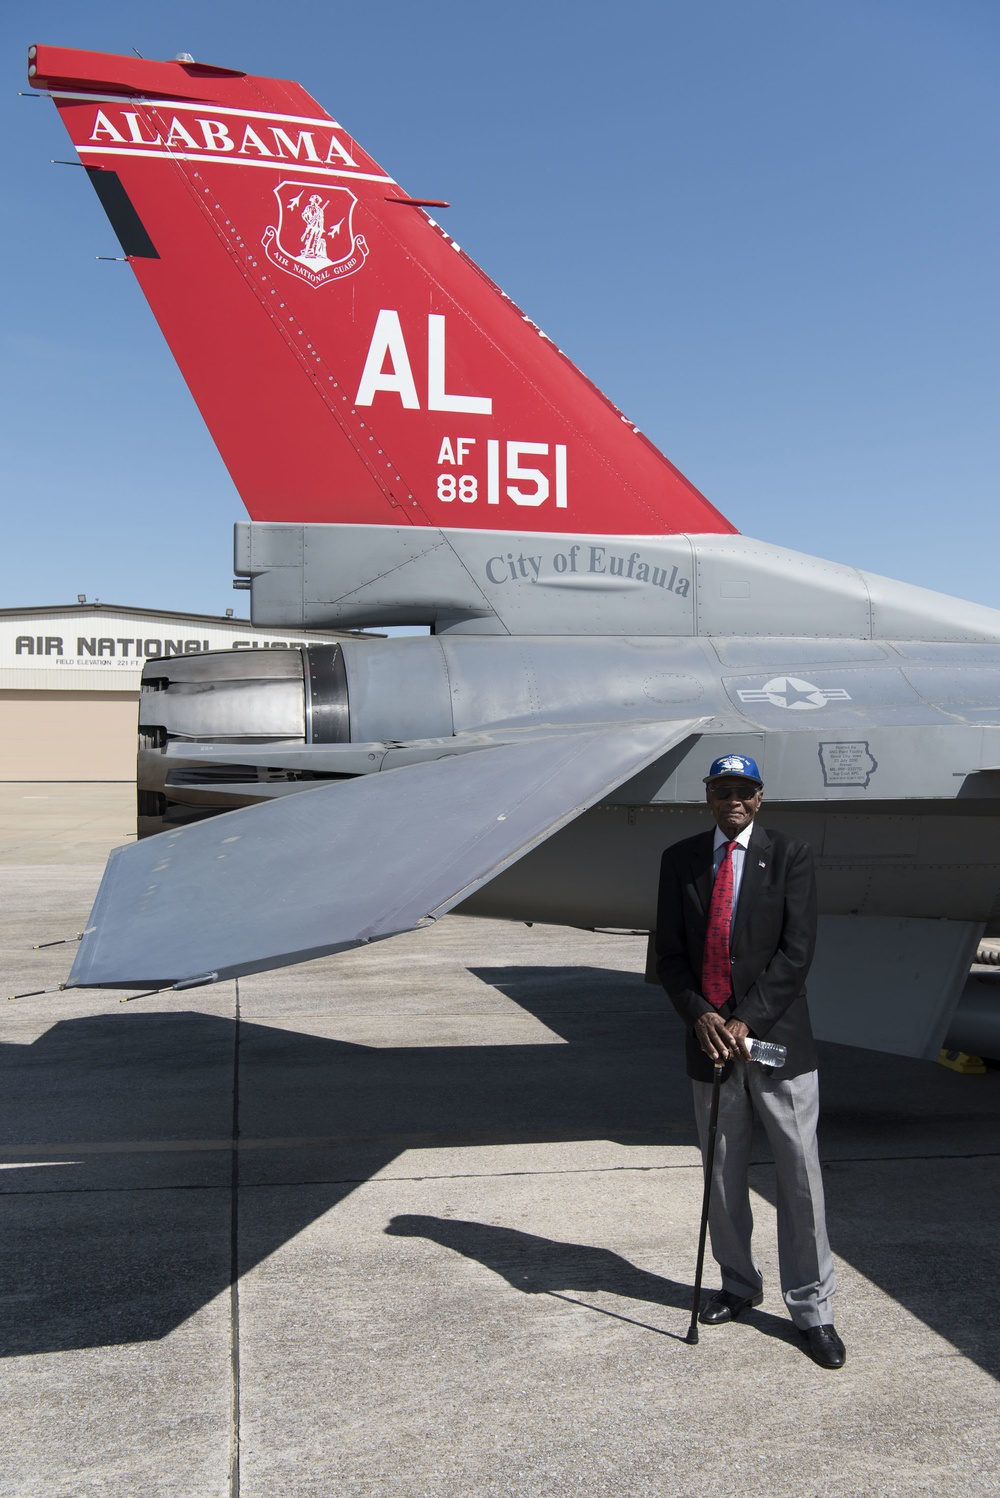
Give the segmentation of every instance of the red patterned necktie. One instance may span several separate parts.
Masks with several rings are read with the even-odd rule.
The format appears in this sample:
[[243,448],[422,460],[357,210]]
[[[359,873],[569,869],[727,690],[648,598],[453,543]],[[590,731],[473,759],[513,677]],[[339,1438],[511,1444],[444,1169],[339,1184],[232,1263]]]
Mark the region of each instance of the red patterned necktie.
[[703,955],[702,991],[706,1000],[719,1010],[732,996],[730,941],[734,880],[732,853],[739,844],[735,839],[726,843],[713,886]]

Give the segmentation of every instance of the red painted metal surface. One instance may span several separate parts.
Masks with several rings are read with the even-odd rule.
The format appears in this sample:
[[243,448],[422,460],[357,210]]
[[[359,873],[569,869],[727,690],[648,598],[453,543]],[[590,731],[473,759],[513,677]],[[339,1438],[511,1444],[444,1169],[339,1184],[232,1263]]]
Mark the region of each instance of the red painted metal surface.
[[130,262],[252,518],[299,522],[381,523],[584,533],[732,532],[733,528],[520,311],[422,210],[397,212],[405,193],[299,85],[196,64],[163,62],[38,46],[30,82],[50,90],[84,165],[116,171],[159,256]]

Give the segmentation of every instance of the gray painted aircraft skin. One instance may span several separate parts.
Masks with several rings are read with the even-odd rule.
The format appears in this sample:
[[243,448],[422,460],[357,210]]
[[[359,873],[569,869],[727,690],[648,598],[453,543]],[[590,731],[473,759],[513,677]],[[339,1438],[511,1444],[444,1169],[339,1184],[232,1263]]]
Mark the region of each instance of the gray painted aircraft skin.
[[[203,893],[205,866],[225,853],[222,841],[181,860],[185,819],[302,794],[329,800],[336,815],[310,856],[304,840],[319,827],[249,829],[254,851],[236,903],[248,908],[261,884],[314,886],[318,862],[335,861],[334,879],[322,897],[341,906],[375,859],[382,887],[417,879],[416,923],[450,909],[521,921],[647,929],[653,924],[658,863],[663,846],[706,827],[703,776],[713,757],[734,750],[755,756],[766,781],[763,821],[809,840],[819,862],[821,937],[809,997],[820,1036],[922,1056],[935,1056],[948,1032],[980,939],[1000,931],[1000,646],[988,640],[989,610],[974,610],[976,630],[955,628],[959,606],[947,599],[930,640],[861,637],[585,635],[498,636],[449,630],[428,638],[344,641],[340,646],[195,657],[149,664],[140,713],[144,734],[158,745],[140,756],[145,795],[164,798],[147,829],[167,827],[174,845],[149,873],[183,875]],[[493,819],[507,815],[510,790],[486,751],[546,745],[553,756],[570,739],[602,729],[665,731],[672,738],[664,752],[586,802],[557,777],[534,839],[475,870],[470,859]],[[394,834],[377,849],[348,829],[346,787],[390,773],[397,786],[430,762],[458,763],[480,760],[478,790],[469,801],[428,802],[425,816],[403,834],[389,800],[370,802],[367,825],[383,816]],[[118,942],[125,927],[170,955],[175,967],[127,970],[131,982],[191,981],[198,973],[176,970],[176,910],[153,930],[144,905],[118,905]],[[390,934],[358,916],[355,929],[333,932],[327,919],[288,954],[272,949],[253,962],[262,967]],[[341,714],[332,719],[339,742],[325,742],[310,705],[319,655],[339,657]],[[442,816],[457,843],[452,889],[443,901],[419,870],[442,839]],[[216,909],[200,900],[186,917],[199,925],[246,921],[230,903]],[[120,982],[121,950],[110,940],[110,968],[76,967],[76,981]],[[296,866],[271,876],[272,838],[295,850]],[[236,810],[212,826],[232,839],[250,813]],[[210,941],[203,951],[206,969],[221,973],[221,957]],[[977,1021],[988,1053],[995,1040],[989,1013]],[[512,782],[523,789],[540,768],[525,764]],[[419,808],[426,791],[415,777],[406,794]],[[136,862],[161,838],[126,852]],[[324,789],[316,777],[346,777]]]
[[[235,530],[235,571],[257,625],[287,630],[427,623],[431,637],[200,655],[147,663],[140,705],[139,843],[113,852],[68,984],[182,988],[342,950],[422,925],[453,909],[500,918],[649,930],[662,847],[709,825],[702,781],[710,760],[727,751],[753,755],[765,776],[764,823],[806,837],[818,856],[822,927],[809,998],[820,1037],[933,1058],[949,1033],[981,937],[1000,934],[1000,612],[741,537],[430,219],[299,86],[216,69],[39,47],[28,58],[31,85],[49,90],[251,513]],[[961,1033],[1000,1054],[1000,1006],[980,1005]]]

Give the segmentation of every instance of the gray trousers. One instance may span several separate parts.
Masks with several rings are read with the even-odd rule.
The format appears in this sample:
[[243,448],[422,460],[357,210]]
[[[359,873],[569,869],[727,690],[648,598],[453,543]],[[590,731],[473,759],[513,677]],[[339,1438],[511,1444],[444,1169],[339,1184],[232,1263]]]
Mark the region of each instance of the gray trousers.
[[[787,1080],[755,1063],[737,1062],[720,1089],[720,1104],[709,1218],[712,1252],[722,1271],[722,1289],[744,1298],[756,1295],[762,1287],[762,1276],[751,1249],[752,1219],[748,1177],[755,1113],[762,1121],[777,1165],[777,1230],[780,1278],[783,1297],[794,1324],[801,1329],[833,1323],[831,1300],[835,1287],[834,1269],[826,1229],[823,1187],[816,1138],[818,1111],[818,1075],[815,1070]],[[713,1084],[693,1080],[695,1114],[703,1158],[706,1151]]]

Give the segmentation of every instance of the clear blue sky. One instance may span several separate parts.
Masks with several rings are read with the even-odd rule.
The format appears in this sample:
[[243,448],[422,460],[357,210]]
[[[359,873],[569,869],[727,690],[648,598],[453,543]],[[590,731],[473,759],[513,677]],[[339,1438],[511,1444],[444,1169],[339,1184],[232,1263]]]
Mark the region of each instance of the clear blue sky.
[[73,601],[79,591],[109,601],[214,612],[246,602],[231,590],[231,524],[245,512],[127,266],[94,260],[119,249],[83,172],[47,163],[74,154],[48,100],[17,98],[31,41],[164,57],[186,49],[199,59],[300,80],[412,194],[450,199],[447,229],[744,533],[1000,607],[998,571],[998,78],[1000,7],[994,0],[701,0],[462,3],[183,0],[155,7],[138,0],[35,0],[4,6],[1,99],[9,160],[4,261],[2,472],[5,498],[0,606]]

